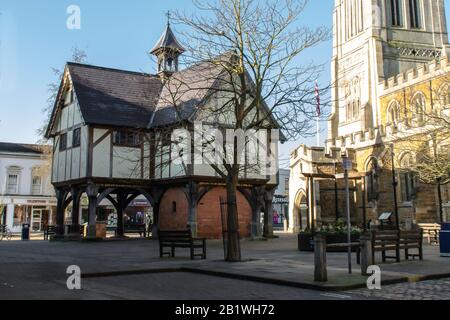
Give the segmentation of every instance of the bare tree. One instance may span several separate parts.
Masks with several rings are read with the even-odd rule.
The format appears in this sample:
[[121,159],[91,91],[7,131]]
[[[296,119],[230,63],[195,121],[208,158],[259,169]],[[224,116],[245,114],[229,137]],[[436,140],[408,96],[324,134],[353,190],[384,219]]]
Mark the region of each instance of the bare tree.
[[[172,97],[171,103],[179,113],[185,112],[187,106],[186,101],[194,101],[201,91],[205,91],[208,98],[214,99],[214,104],[207,110],[202,110],[208,120],[214,119],[211,114],[215,115],[214,125],[221,130],[229,129],[246,131],[259,129],[276,129],[276,121],[284,135],[292,139],[312,134],[312,120],[316,115],[315,81],[323,69],[322,65],[300,63],[304,51],[330,38],[330,29],[323,27],[312,29],[305,26],[298,27],[297,23],[308,2],[307,0],[269,0],[265,1],[245,0],[194,0],[193,2],[200,15],[192,15],[182,12],[176,12],[174,21],[185,26],[187,30],[184,34],[188,51],[184,56],[184,63],[189,67],[198,69],[194,76],[186,78],[182,73],[175,73],[165,78],[166,97]],[[235,138],[232,146],[224,149],[223,159],[232,159],[231,163],[224,160],[220,165],[211,163],[211,167],[227,184],[227,230],[238,230],[237,188],[243,167],[240,163],[245,149]],[[241,259],[239,251],[239,239],[236,233],[228,232],[227,261],[237,261]],[[267,150],[271,149],[265,140]],[[267,216],[264,225],[268,225]],[[205,143],[212,143],[213,138]],[[266,236],[269,230],[265,227]]]
[[[58,93],[61,83],[64,72],[65,70],[53,67],[51,69],[55,77],[55,80],[47,85],[48,89],[49,95],[47,99],[47,105],[42,109],[42,113],[45,115],[45,119],[40,127],[37,131],[38,136],[40,137],[38,143],[41,144],[46,144],[47,142],[44,137],[47,127],[50,122],[50,119]],[[76,47],[73,47],[72,52],[71,61],[77,63],[85,63],[87,59],[87,55],[85,51]]]
[[404,97],[405,105],[402,110],[387,109],[391,113],[389,116],[399,138],[398,140],[397,147],[404,155],[413,156],[413,161],[403,161],[400,158],[400,166],[404,169],[411,171],[418,180],[422,183],[436,186],[437,190],[439,206],[439,213],[441,221],[443,221],[442,186],[447,185],[450,181],[450,75],[444,75],[443,77],[439,77],[432,83],[430,83],[427,94],[430,99],[426,99],[422,92],[417,90],[417,88],[411,87],[405,90]]

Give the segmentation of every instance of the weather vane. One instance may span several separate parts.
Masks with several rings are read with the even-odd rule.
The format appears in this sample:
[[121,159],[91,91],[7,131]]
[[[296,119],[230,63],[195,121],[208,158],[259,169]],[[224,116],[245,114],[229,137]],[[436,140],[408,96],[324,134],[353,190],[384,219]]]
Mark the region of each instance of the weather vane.
[[170,26],[170,22],[171,14],[169,9],[166,14],[167,18],[167,25]]

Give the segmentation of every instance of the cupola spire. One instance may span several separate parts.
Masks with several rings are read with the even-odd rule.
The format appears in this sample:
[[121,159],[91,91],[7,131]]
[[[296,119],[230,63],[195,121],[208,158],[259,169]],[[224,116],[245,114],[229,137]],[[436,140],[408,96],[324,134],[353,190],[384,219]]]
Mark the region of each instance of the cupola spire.
[[165,30],[160,38],[156,44],[153,48],[150,53],[156,56],[158,61],[158,73],[172,73],[178,71],[178,63],[179,57],[185,50],[176,38],[170,26],[170,12],[167,12],[167,25]]

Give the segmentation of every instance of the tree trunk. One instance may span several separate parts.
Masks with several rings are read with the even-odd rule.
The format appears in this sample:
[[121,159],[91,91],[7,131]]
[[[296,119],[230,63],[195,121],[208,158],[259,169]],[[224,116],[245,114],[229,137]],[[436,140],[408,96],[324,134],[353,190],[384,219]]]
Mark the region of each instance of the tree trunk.
[[228,232],[227,237],[227,254],[226,261],[230,262],[234,262],[241,261],[241,256],[239,240],[238,210],[237,207],[237,184],[238,176],[232,173],[228,175],[227,184],[227,228]]

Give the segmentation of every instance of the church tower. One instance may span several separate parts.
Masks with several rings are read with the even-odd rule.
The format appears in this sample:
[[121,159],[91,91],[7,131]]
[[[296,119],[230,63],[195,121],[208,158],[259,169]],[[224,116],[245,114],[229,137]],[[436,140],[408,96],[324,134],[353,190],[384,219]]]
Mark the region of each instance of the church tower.
[[162,35],[156,44],[153,48],[150,53],[157,57],[158,65],[158,74],[170,75],[171,74],[178,71],[179,57],[185,50],[176,38],[170,26],[170,21],[168,20],[166,28]]
[[329,121],[329,140],[377,127],[380,123],[379,98],[382,88],[380,82],[437,58],[450,56],[444,4],[444,0],[335,0],[335,6],[333,16],[333,42],[332,79],[334,86],[332,94],[334,103],[331,117]]

